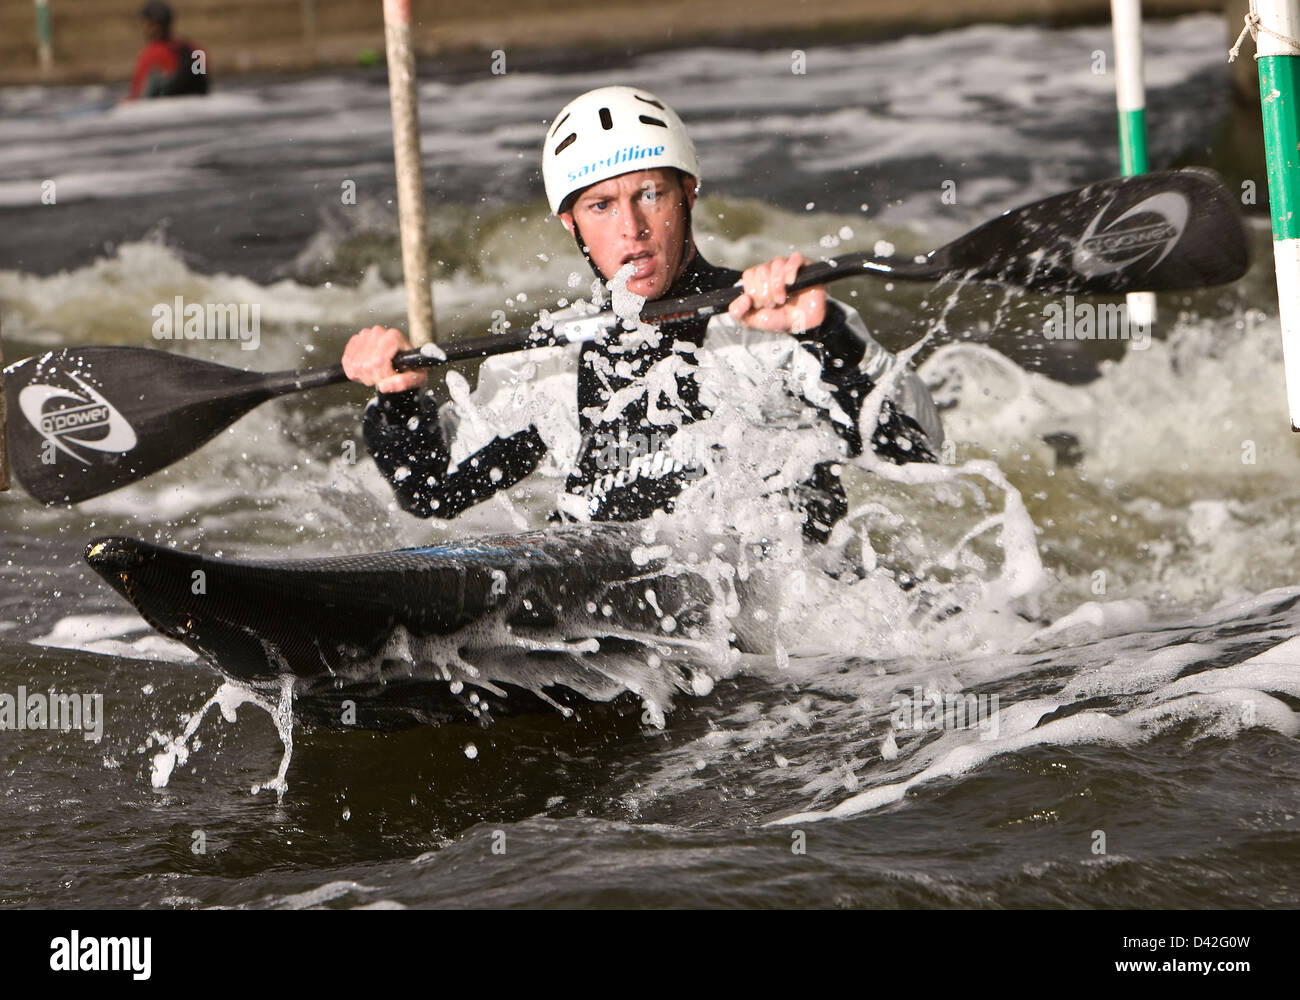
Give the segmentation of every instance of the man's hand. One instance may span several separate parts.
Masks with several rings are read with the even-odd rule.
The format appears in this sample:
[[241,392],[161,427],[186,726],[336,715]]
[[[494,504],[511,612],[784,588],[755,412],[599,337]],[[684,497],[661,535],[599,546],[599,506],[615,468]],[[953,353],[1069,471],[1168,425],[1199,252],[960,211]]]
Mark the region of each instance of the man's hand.
[[787,285],[794,281],[798,270],[808,261],[796,251],[788,258],[777,257],[768,263],[747,269],[742,276],[744,293],[731,302],[728,310],[732,317],[748,327],[774,332],[802,333],[821,324],[826,316],[826,292],[822,285],[806,289],[787,299]]
[[374,387],[381,393],[394,393],[424,386],[428,375],[423,371],[396,372],[391,364],[395,354],[412,349],[412,345],[399,330],[375,326],[363,330],[351,337],[346,346],[342,359],[344,371],[350,380]]

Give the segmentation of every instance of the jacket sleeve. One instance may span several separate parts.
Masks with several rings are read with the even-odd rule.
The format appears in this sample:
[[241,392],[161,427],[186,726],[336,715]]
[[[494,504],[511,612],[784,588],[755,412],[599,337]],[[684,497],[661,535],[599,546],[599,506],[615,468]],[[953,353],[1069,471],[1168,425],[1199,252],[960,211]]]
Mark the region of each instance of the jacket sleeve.
[[[859,423],[863,402],[894,361],[893,356],[871,337],[856,310],[828,298],[826,317],[821,325],[795,337],[821,363],[821,380],[832,388],[835,401],[851,419],[850,424],[832,423],[837,432],[847,442],[851,456],[861,454],[863,444]],[[871,437],[872,447],[878,455],[897,464],[918,461],[936,462],[943,439],[942,426],[925,386],[912,371],[901,375],[898,398],[886,399],[882,405],[877,426]]]
[[516,484],[536,468],[547,448],[534,425],[505,437],[497,437],[459,463],[455,471],[449,473],[450,457],[434,396],[426,390],[410,390],[402,393],[380,394],[368,405],[363,418],[363,439],[377,466],[392,486],[401,508],[419,517],[453,518],[464,510]]
[[156,71],[161,75],[170,75],[175,69],[169,65],[170,48],[164,44],[155,42],[148,45],[141,50],[133,73],[129,99],[135,100],[142,97],[151,72]]

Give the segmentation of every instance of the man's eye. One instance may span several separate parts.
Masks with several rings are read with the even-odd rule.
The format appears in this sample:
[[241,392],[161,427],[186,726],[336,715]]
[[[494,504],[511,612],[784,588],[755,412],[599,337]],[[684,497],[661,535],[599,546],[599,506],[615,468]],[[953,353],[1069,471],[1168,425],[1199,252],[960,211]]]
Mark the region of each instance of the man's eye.
[[590,207],[595,211],[604,211],[608,205],[607,201],[602,200],[591,204]]

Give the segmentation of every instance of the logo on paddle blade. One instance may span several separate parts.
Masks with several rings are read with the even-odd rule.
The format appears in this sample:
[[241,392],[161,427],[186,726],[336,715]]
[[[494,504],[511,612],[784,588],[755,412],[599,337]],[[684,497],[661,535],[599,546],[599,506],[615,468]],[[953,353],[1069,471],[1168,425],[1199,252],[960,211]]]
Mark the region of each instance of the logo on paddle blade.
[[1101,223],[1113,203],[1109,203],[1094,217],[1074,251],[1074,268],[1090,278],[1116,272],[1148,257],[1146,269],[1151,271],[1166,257],[1182,236],[1189,214],[1188,200],[1180,192],[1166,191],[1148,198],[1128,210],[1102,228]]
[[69,377],[82,392],[45,384],[34,384],[24,387],[19,394],[18,400],[21,411],[33,427],[56,448],[83,464],[91,463],[76,451],[77,447],[108,453],[126,453],[137,445],[137,436],[130,424],[101,394],[74,374],[69,373]]

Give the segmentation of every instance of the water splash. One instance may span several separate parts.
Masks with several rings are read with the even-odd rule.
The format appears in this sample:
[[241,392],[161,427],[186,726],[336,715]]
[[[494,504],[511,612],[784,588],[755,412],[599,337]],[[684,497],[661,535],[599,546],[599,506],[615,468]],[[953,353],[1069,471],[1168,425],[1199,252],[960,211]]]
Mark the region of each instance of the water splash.
[[288,788],[286,776],[292,756],[293,704],[293,678],[287,675],[280,683],[279,701],[273,703],[249,688],[232,681],[225,681],[209,699],[190,717],[183,731],[177,737],[168,737],[155,731],[152,736],[163,749],[152,758],[151,783],[154,788],[167,788],[175,768],[188,763],[191,741],[210,708],[217,707],[226,722],[233,724],[237,721],[237,710],[241,705],[250,704],[263,710],[271,717],[284,748],[284,752],[276,775],[268,781],[252,785],[251,792],[257,794],[263,790],[274,790],[280,802]]

